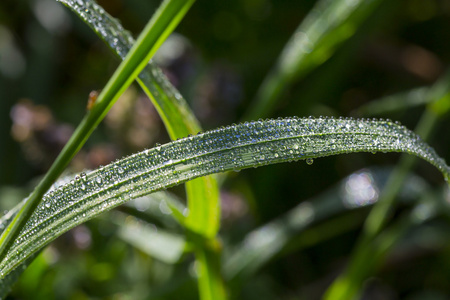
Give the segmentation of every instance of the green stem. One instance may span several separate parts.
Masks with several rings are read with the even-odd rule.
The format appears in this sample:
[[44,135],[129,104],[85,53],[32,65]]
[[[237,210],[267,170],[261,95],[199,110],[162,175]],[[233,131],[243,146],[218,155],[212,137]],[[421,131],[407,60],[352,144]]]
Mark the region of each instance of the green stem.
[[[402,155],[402,156],[398,165],[389,177],[386,188],[383,191],[379,199],[379,204],[374,206],[365,223],[364,228],[364,235],[370,239],[375,237],[381,230],[387,221],[389,213],[389,209],[393,206],[397,195],[400,191],[407,176],[418,160],[414,157],[409,155]],[[427,140],[439,117],[431,110],[427,109],[422,116],[416,128],[415,132],[425,140]]]
[[25,204],[14,219],[2,234],[0,238],[0,261],[4,259],[12,244],[22,229],[41,201],[44,194],[51,186],[60,175],[74,156],[84,144],[89,136],[104,117],[123,91],[134,81],[136,77],[142,70],[164,40],[173,30],[183,17],[195,0],[165,0],[150,20],[139,37],[135,44],[106,85],[92,109],[84,118],[52,166],[43,179],[30,196]]
[[194,244],[197,270],[198,274],[198,283],[200,299],[203,300],[226,300],[227,298],[226,290],[221,272],[221,253],[222,247],[220,242],[216,239],[205,239],[197,235],[193,238],[191,235],[191,240]]
[[[345,276],[340,276],[326,292],[324,299],[345,300],[359,299],[361,292],[360,288],[363,284],[365,279],[372,273],[376,271],[377,267],[381,264],[388,252],[413,224],[412,217],[411,215],[402,219],[393,226],[378,236],[374,239],[370,240],[367,236],[363,236],[360,245],[364,245],[364,247],[360,247],[352,258],[352,262],[349,266]],[[365,245],[361,243],[365,241]]]

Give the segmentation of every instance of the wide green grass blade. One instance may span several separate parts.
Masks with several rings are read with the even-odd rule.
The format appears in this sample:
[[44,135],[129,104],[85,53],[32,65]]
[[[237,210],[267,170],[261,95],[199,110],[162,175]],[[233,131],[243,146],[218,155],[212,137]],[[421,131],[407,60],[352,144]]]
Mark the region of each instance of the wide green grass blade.
[[0,260],[3,259],[34,211],[38,206],[44,194],[64,169],[108,111],[121,94],[131,83],[147,64],[148,61],[163,41],[168,36],[184,15],[193,1],[172,0],[168,0],[163,2],[143,31],[138,40],[124,61],[120,65],[99,96],[96,103],[92,109],[83,120],[46,175],[30,196],[25,204],[0,237]]
[[192,179],[214,173],[260,166],[268,164],[304,159],[309,160],[320,157],[338,154],[357,152],[405,152],[419,157],[429,162],[438,168],[447,180],[450,176],[450,169],[442,158],[416,135],[404,127],[390,121],[385,121],[323,118],[313,119],[286,118],[282,119],[251,122],[232,126],[189,137],[130,156],[87,174],[83,174],[68,184],[51,191],[45,197],[25,226],[4,259],[0,263],[0,268],[5,276],[25,260],[64,232],[110,209],[137,197],[180,184]]
[[[173,194],[166,191],[160,191],[135,200],[140,202],[138,203],[129,202],[119,208],[127,214],[136,215],[138,210],[139,214],[135,217],[150,223],[161,222],[163,226],[174,227],[174,225],[178,225],[184,221],[184,217],[182,213],[185,209],[184,205]],[[40,250],[22,263],[5,277],[2,281],[2,287],[0,290],[0,298],[5,297],[11,286],[12,287],[29,265],[40,252]],[[24,200],[2,217],[0,219],[0,234],[15,216],[27,199]],[[69,183],[76,176],[68,176],[58,179],[51,188],[54,189],[62,185]],[[131,239],[135,233],[133,233],[127,238],[122,238],[137,247],[149,241],[136,241]],[[158,239],[163,240],[166,236],[157,235],[156,239],[151,239],[152,245],[148,246],[154,248],[158,247]],[[170,258],[175,259],[176,249],[171,249],[172,256],[162,254],[162,260],[168,261]],[[180,237],[176,235],[168,242],[173,242],[173,246],[179,246],[180,242],[176,240]],[[121,234],[130,229],[131,226],[138,227],[137,223],[125,225],[126,229],[120,230]],[[153,254],[159,254],[158,249],[154,250]],[[149,230],[139,228],[145,233]],[[131,209],[137,206],[141,210]],[[149,254],[145,249],[140,249]],[[144,213],[142,208],[146,208]],[[163,208],[164,212],[160,209]]]
[[282,93],[295,81],[303,77],[315,68],[329,59],[342,43],[354,35],[358,28],[383,0],[357,0],[353,1],[343,0],[323,0],[318,2],[305,19],[299,26],[283,50],[275,65],[265,79],[260,87],[252,104],[243,118],[249,120],[267,116],[271,112]]
[[[182,96],[174,87],[158,67],[151,60],[138,77],[137,81],[153,103],[163,121],[171,139],[174,140],[201,132],[202,128]],[[186,183],[186,188],[189,212],[185,224],[189,229],[206,236],[215,237],[220,226],[220,211],[218,187],[216,180],[212,175]],[[134,40],[130,33],[126,31],[118,20],[112,17],[100,6],[93,0],[74,1],[66,0],[58,0],[67,6],[88,25],[92,28],[117,56],[124,59],[134,44]]]

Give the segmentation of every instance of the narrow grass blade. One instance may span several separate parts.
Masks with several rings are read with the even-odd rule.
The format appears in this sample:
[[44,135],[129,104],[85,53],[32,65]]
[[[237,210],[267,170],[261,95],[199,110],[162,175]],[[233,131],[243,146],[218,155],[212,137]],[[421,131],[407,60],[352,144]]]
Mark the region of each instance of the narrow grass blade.
[[[151,60],[139,75],[137,81],[151,100],[161,117],[172,140],[188,136],[202,131],[200,125],[184,99],[158,67]],[[216,235],[220,225],[220,211],[218,187],[215,177],[208,176],[186,183],[189,214],[184,225],[200,234],[211,237]],[[70,0],[58,0],[68,7],[88,25],[92,28],[117,56],[124,60],[135,41],[129,32],[125,30],[119,21],[113,18],[100,6],[93,0],[74,1]]]
[[419,157],[429,162],[438,168],[447,180],[450,176],[450,168],[435,152],[414,133],[402,126],[390,121],[323,118],[314,119],[287,118],[283,119],[252,122],[231,126],[189,137],[130,156],[87,174],[83,174],[68,184],[60,187],[46,194],[42,202],[22,230],[5,257],[0,263],[3,278],[23,261],[64,232],[96,216],[105,211],[138,197],[199,177],[215,173],[302,159],[310,160],[320,157],[338,154],[357,152],[405,152]]
[[[201,127],[180,93],[174,88],[166,77],[156,65],[150,61],[136,79],[153,103],[163,121],[171,139],[173,140],[201,132]],[[218,185],[216,179],[212,176],[206,176],[186,183],[186,188],[188,207],[187,217],[173,209],[176,219],[190,230],[207,237],[215,238],[220,226],[220,209]],[[134,42],[130,33],[123,28],[119,21],[113,18],[92,0],[85,0],[83,7],[74,1],[61,0],[92,28],[120,58],[124,59]],[[204,283],[200,282],[207,277],[202,276],[199,282],[201,290],[209,286],[213,289],[220,284],[214,284],[214,277]],[[89,6],[88,15],[84,10]]]
[[227,295],[223,281],[222,275],[220,272],[220,255],[218,255],[221,251],[220,246],[214,243],[213,247],[204,247],[195,249],[198,267],[199,285],[200,299],[205,300],[209,300],[226,299]]
[[396,94],[373,101],[359,108],[355,112],[356,115],[365,117],[372,116],[379,116],[387,113],[404,110],[413,107],[433,103],[429,108],[433,110],[437,114],[441,115],[447,113],[450,109],[450,93],[448,93],[448,83],[450,79],[450,71],[449,71],[439,79],[433,86],[416,88],[409,91]]
[[[418,226],[431,219],[442,212],[448,213],[449,209],[448,205],[442,205],[442,200],[432,199],[436,201],[428,201],[435,196],[427,193],[422,201],[408,214],[401,217],[394,224],[387,228],[372,240],[367,240],[366,247],[360,248],[352,258],[353,261],[358,262],[350,265],[347,275],[339,277],[333,284],[331,288],[326,291],[323,299],[359,299],[361,295],[364,281],[376,271],[383,262],[388,254],[401,242],[406,233],[414,229]],[[364,264],[363,268],[359,267]]]
[[42,197],[56,179],[85,142],[89,136],[124,90],[128,87],[135,78],[147,64],[148,61],[156,51],[158,47],[179,22],[189,8],[193,1],[173,0],[166,0],[156,12],[143,31],[138,40],[124,61],[118,68],[101,93],[92,109],[83,120],[46,175],[30,196],[25,204],[17,215],[0,237],[0,260],[3,260],[8,250],[12,245],[34,211],[42,201]]
[[256,119],[262,117],[266,117],[274,107],[278,99],[285,89],[295,81],[303,77],[309,72],[329,59],[340,45],[351,37],[358,29],[360,25],[383,0],[358,0],[354,1],[342,0],[320,0],[297,29],[284,49],[274,67],[264,80],[258,91],[252,104],[244,117],[245,120]]
[[370,102],[366,105],[359,108],[354,112],[354,115],[363,116],[367,117],[370,116],[381,116],[385,114],[398,111],[402,111],[409,108],[415,107],[429,103],[431,100],[427,96],[429,89],[428,87],[421,87],[409,91],[396,94],[392,95]]
[[161,191],[139,198],[127,203],[119,208],[122,212],[130,215],[147,222],[162,226],[165,228],[180,229],[180,224],[183,224],[185,218],[184,215],[186,208],[182,202],[172,193],[165,191]]
[[[157,66],[150,60],[138,77],[137,80],[143,89],[151,99],[163,121],[171,138],[175,139],[198,133],[202,129],[183,97],[173,86],[167,78]],[[95,32],[122,61],[134,45],[135,41],[130,32],[124,29],[119,21],[111,16],[99,5],[93,0],[71,1],[73,0],[57,0],[69,8]]]
[[[355,279],[361,276],[368,276],[370,266],[363,262],[360,258],[375,250],[371,246],[371,242],[380,232],[387,221],[389,216],[389,211],[395,203],[396,197],[408,174],[416,162],[415,158],[410,156],[402,156],[398,165],[389,179],[388,184],[380,196],[380,200],[374,207],[365,222],[363,232],[352,254],[347,270],[336,279],[334,283],[330,286],[326,295],[327,299],[348,299],[353,297],[358,294],[361,287],[360,283],[364,278]],[[426,139],[432,131],[439,118],[450,110],[449,102],[450,88],[450,70],[445,75],[428,90],[426,97],[430,99],[429,103],[417,126],[416,132]]]
[[[301,203],[284,215],[248,233],[243,241],[226,257],[224,265],[224,273],[227,279],[237,283],[245,281],[250,276],[256,273],[271,260],[282,252],[288,244],[292,244],[296,238],[304,238],[306,229],[321,221],[326,220],[346,211],[353,210],[372,205],[378,201],[379,193],[385,186],[389,171],[380,169],[365,169],[354,173],[344,179],[336,186],[322,194]],[[418,177],[411,176],[403,189],[403,194],[407,199],[416,198],[426,188],[426,184]],[[347,225],[340,219],[338,224],[329,225],[323,234],[316,234],[314,240],[328,238],[330,232],[341,226],[345,230]],[[360,219],[350,225],[359,226],[363,220]],[[347,216],[353,220],[355,215]],[[329,227],[335,227],[330,230]]]
[[116,215],[117,219],[115,221],[119,226],[117,235],[122,240],[152,257],[168,264],[173,264],[179,261],[184,252],[186,242],[184,236],[166,231],[153,225],[147,224],[134,218],[130,220],[128,215],[126,221],[124,217]]

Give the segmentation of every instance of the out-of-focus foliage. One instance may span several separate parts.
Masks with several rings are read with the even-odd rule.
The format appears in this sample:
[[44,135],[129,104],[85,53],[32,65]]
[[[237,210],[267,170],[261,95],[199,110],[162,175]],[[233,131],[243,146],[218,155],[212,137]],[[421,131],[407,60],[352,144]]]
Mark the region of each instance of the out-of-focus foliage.
[[[52,0],[1,0],[0,6],[0,207],[6,210],[25,197],[65,143],[84,113],[89,93],[102,88],[118,64],[117,60],[93,32],[65,8]],[[294,31],[316,2],[261,0],[203,1],[199,0],[154,59],[186,98],[206,129],[237,122],[247,109],[259,86]],[[352,116],[361,107],[378,99],[430,86],[445,72],[450,62],[450,5],[446,0],[385,1],[336,52],[328,61],[294,84],[281,96],[271,116],[312,115]],[[10,299],[197,299],[198,295],[195,279],[196,271],[192,257],[184,257],[177,263],[149,252],[123,237],[125,228],[141,223],[136,218],[151,221],[150,231],[160,227],[181,234],[179,227],[151,214],[150,208],[168,212],[165,206],[143,199],[135,202],[132,211],[113,212],[70,231],[44,250],[25,272],[11,295]],[[353,154],[316,160],[312,166],[302,163],[282,164],[231,174],[222,186],[222,236],[225,252],[232,253],[251,230],[263,230],[265,224],[290,212],[301,202],[314,199],[341,181],[341,187],[330,191],[327,197],[342,199],[345,191],[374,202],[380,191],[369,171],[357,171],[370,165],[391,166],[397,162],[397,154]],[[368,210],[362,207],[316,223],[301,234],[289,234],[290,239],[277,254],[242,282],[230,281],[240,289],[230,288],[234,297],[242,299],[312,299],[320,296],[343,266],[350,253]],[[449,215],[442,209],[442,213],[406,235],[372,279],[366,281],[365,297],[387,299],[446,299],[450,293],[448,278],[450,274],[448,229]],[[169,140],[153,107],[137,85],[127,90],[70,166],[70,173],[95,168],[122,156]],[[158,5],[158,1],[121,0],[107,1],[98,2],[137,36]],[[425,193],[424,199],[450,200],[448,190],[440,191],[443,181],[439,173],[425,163],[420,163],[415,170],[417,193],[404,197],[393,213],[398,216],[411,210],[421,193]],[[447,112],[438,122],[429,142],[446,161],[450,161],[450,119]],[[406,104],[399,109],[376,116],[398,120],[410,128],[414,128],[424,109],[422,103],[411,108]],[[173,192],[182,197],[183,191],[177,187]],[[446,111],[445,101],[436,110]]]

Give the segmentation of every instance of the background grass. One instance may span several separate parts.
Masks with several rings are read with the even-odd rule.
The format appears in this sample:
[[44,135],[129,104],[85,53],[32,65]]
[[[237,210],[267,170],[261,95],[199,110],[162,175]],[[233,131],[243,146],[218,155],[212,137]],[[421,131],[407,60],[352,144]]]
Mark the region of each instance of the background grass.
[[[0,3],[1,44],[0,101],[0,179],[3,210],[25,196],[36,178],[43,174],[83,114],[89,92],[94,89],[101,89],[118,64],[113,55],[93,33],[63,6],[53,1],[6,1]],[[188,100],[205,129],[236,122],[242,117],[262,80],[274,64],[279,53],[315,1],[249,1],[198,1],[178,28],[179,35],[171,40],[182,53],[171,57],[161,55],[158,59],[174,83]],[[445,71],[449,61],[449,6],[446,1],[400,1],[395,4],[386,2],[333,57],[283,94],[271,116],[352,115],[353,111],[377,98],[431,84]],[[74,230],[59,239],[41,255],[25,274],[11,297],[34,299],[87,299],[91,298],[142,299],[168,291],[168,298],[196,298],[196,287],[193,279],[194,267],[188,258],[184,263],[168,265],[116,238],[118,214],[114,212]],[[223,214],[222,237],[227,244],[239,243],[247,232],[274,219],[302,202],[316,196],[357,170],[370,166],[392,167],[399,157],[395,154],[352,154],[316,160],[311,167],[301,162],[244,171],[229,178],[222,188]],[[342,214],[340,219],[326,219],[309,235],[292,237],[291,248],[244,284],[240,294],[241,299],[288,299],[292,297],[316,298],[341,269],[355,242],[368,209],[364,208],[355,213]],[[400,256],[392,255],[388,264],[379,266],[378,276],[368,282],[367,294],[372,297],[416,299],[425,295],[439,300],[450,293],[447,280],[449,272],[447,226],[448,216],[434,219],[406,240]],[[121,156],[168,140],[161,122],[136,85],[127,92],[75,160],[70,170],[74,172],[104,164]],[[113,15],[121,19],[125,27],[138,34],[159,3],[116,1],[98,1]],[[448,116],[436,125],[435,133],[429,141],[446,160],[450,162],[449,135],[444,134],[449,125]],[[424,186],[431,186],[435,194],[442,183],[442,175],[422,161],[415,170]],[[413,129],[425,108],[418,106],[382,115],[399,121]],[[20,111],[33,115],[37,121],[31,124],[20,124]],[[394,212],[398,215],[412,207],[406,202]],[[181,189],[174,189],[175,194],[184,195]],[[53,25],[42,20],[55,20]],[[298,244],[306,245],[300,252]],[[44,16],[50,10],[52,17]]]

